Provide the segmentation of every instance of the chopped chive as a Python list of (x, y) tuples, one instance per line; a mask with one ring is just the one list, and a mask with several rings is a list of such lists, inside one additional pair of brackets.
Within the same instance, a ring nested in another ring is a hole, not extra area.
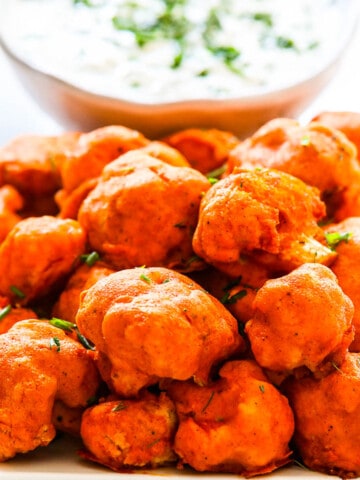
[(331, 250), (335, 250), (338, 245), (342, 242), (348, 243), (349, 239), (351, 238), (352, 234), (351, 232), (346, 232), (342, 233), (338, 232), (328, 232), (330, 233), (325, 233), (325, 238), (328, 246)]
[(227, 166), (223, 165), (222, 166), (215, 169), (207, 173), (206, 176), (208, 178), (219, 178), (225, 171)]
[(50, 343), (50, 350), (52, 350), (54, 346), (55, 347), (57, 352), (61, 351), (60, 350), (60, 340), (56, 337), (52, 337), (50, 340), (49, 345)]
[(300, 143), (303, 146), (309, 146), (311, 143), (310, 137), (307, 135), (305, 135), (301, 138)]
[(19, 288), (13, 285), (10, 287), (11, 292), (15, 295), (20, 299), (24, 299), (26, 296)]
[(93, 344), (84, 336), (76, 329), (76, 331), (77, 337), (81, 344), (88, 350), (95, 350), (95, 348)]
[(186, 223), (182, 221), (183, 222), (179, 222), (175, 224), (174, 225), (175, 228), (184, 229), (186, 228)]
[(141, 274), (140, 277), (140, 279), (149, 284), (151, 283), (151, 279), (147, 276), (145, 274)]
[(115, 412), (121, 411), (126, 409), (128, 407), (123, 403), (125, 402), (121, 401), (110, 411)]
[(77, 326), (73, 323), (62, 319), (56, 318), (55, 317), (50, 320), (49, 321), (50, 324), (60, 329), (68, 332), (72, 332), (76, 327)]
[(220, 301), (225, 305), (227, 304), (230, 305), (235, 303), (239, 300), (243, 298), (247, 295), (247, 291), (244, 289), (242, 290), (241, 290), (237, 293), (233, 295), (231, 295), (229, 291), (227, 291)]
[(12, 307), (9, 303), (8, 305), (1, 309), (0, 312), (0, 321), (4, 319), (11, 311), (12, 309)]
[(259, 389), (261, 392), (262, 393), (266, 392), (265, 391), (265, 387), (262, 383), (260, 386), (259, 384)]
[(86, 254), (84, 254), (80, 256), (80, 260), (88, 266), (90, 267), (94, 265), (100, 258), (100, 256), (98, 252), (94, 251), (93, 252)]
[(203, 408), (202, 407), (201, 413), (204, 413), (209, 406), (212, 401), (214, 397), (215, 393), (216, 392), (212, 391), (206, 403)]

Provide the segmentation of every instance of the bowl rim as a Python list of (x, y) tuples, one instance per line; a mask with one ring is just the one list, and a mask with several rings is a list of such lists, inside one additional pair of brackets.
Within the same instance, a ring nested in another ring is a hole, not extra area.
[(109, 104), (145, 111), (164, 110), (169, 110), (181, 108), (190, 109), (193, 107), (199, 107), (212, 109), (216, 105), (224, 108), (233, 106), (234, 102), (243, 104), (247, 106), (255, 105), (269, 101), (278, 95), (291, 95), (292, 92), (300, 87), (305, 85), (319, 77), (325, 71), (330, 70), (332, 66), (338, 62), (342, 54), (353, 37), (357, 27), (360, 14), (360, 8), (357, 0), (334, 0), (338, 3), (337, 7), (342, 11), (343, 20), (342, 23), (347, 27), (341, 29), (342, 33), (337, 42), (337, 47), (331, 54), (326, 56), (326, 62), (320, 62), (321, 66), (298, 82), (293, 82), (287, 86), (266, 90), (262, 92), (244, 95), (218, 99), (214, 98), (184, 99), (168, 102), (142, 102), (119, 97), (112, 96), (94, 92), (57, 76), (44, 68), (40, 68), (30, 61), (15, 53), (7, 41), (1, 31), (1, 21), (0, 24), (0, 46), (7, 56), (17, 64), (37, 74), (45, 76), (65, 89), (73, 92), (78, 96), (87, 97), (93, 101), (97, 101), (104, 105)]

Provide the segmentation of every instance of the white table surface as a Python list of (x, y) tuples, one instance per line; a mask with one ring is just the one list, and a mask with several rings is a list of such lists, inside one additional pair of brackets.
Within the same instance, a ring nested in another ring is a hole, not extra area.
[[(0, 48), (0, 147), (19, 134), (30, 133), (49, 135), (60, 133), (64, 129), (55, 120), (41, 110), (29, 96), (17, 79)], [(325, 110), (350, 110), (360, 112), (360, 27), (358, 27), (342, 61), (339, 69), (330, 83), (323, 92), (307, 109), (301, 116), (300, 120), (305, 121), (309, 119), (315, 114)]]

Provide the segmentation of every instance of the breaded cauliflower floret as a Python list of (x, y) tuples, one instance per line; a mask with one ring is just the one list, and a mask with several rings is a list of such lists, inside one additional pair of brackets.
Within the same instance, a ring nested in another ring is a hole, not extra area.
[(181, 274), (164, 268), (135, 268), (114, 273), (99, 281), (82, 294), (76, 321), (81, 332), (94, 343), (99, 353), (98, 365), (103, 378), (114, 392), (121, 396), (128, 397), (136, 395), (142, 388), (156, 383), (163, 378), (186, 380), (193, 377), (198, 384), (206, 384), (213, 365), (235, 353), (244, 345), (239, 333), (236, 320), (223, 305), (194, 282)]
[(202, 196), (210, 187), (209, 181), (200, 173), (188, 167), (174, 167), (139, 151), (126, 153), (105, 167), (97, 186), (91, 191), (82, 204), (78, 218), (80, 223), (87, 232), (91, 248), (99, 252), (104, 260), (116, 269), (121, 269), (142, 266), (161, 266), (183, 271), (190, 271), (196, 269), (199, 262), (194, 261), (194, 253), (192, 247), (192, 235), (197, 223), (199, 206)]
[(229, 154), (241, 141), (233, 134), (229, 132), (215, 129), (208, 129), (190, 128), (173, 133), (164, 139), (164, 141), (182, 153), (193, 168), (203, 173), (209, 173), (217, 169), (222, 167), (225, 163)]
[(66, 156), (61, 169), (61, 177), (64, 190), (68, 193), (76, 188), (85, 181), (99, 176), (104, 166), (120, 156), (122, 154), (130, 150), (141, 148), (150, 142), (140, 132), (120, 125), (110, 125), (93, 130), (87, 133), (81, 134), (72, 148), (66, 151)]
[(258, 363), (263, 367), (276, 372), (292, 373), (296, 369), (305, 367), (313, 372), (320, 371), (328, 367), (330, 363), (340, 361), (343, 357), (353, 339), (353, 330), (352, 321), (354, 309), (351, 300), (347, 297), (339, 286), (335, 275), (328, 267), (313, 263), (303, 265), (285, 276), (267, 281), (259, 290), (254, 301), (254, 317), (247, 322), (245, 329), (249, 339), (253, 353)]
[(98, 374), (90, 351), (85, 349), (80, 343), (70, 338), (60, 329), (43, 320), (24, 320), (17, 323), (6, 333), (0, 336), (0, 453), (0, 461), (4, 461), (16, 455), (49, 444), (55, 436), (55, 429), (52, 420), (54, 401), (58, 400), (71, 408), (86, 407), (88, 400), (96, 394), (99, 386)]
[(220, 180), (203, 197), (200, 208), (199, 221), (193, 239), (193, 247), (196, 254), (217, 268), (232, 276), (241, 275), (242, 270), (243, 256), (250, 256), (256, 261), (265, 265), (272, 271), (289, 271), (304, 263), (314, 261), (328, 265), (337, 255), (325, 245), (324, 233), (317, 223), (325, 214), (325, 208), (315, 188), (308, 186), (298, 179), (285, 173), (269, 169), (244, 170)]
[(81, 437), (88, 452), (83, 452), (82, 456), (102, 464), (116, 471), (137, 467), (149, 467), (153, 468), (175, 462), (177, 458), (173, 450), (173, 440), (177, 425), (177, 418), (173, 402), (163, 392), (159, 397), (144, 391), (139, 399), (110, 399), (86, 410), (83, 416), (81, 426)]
[(293, 415), (286, 398), (269, 382), (259, 366), (252, 360), (230, 361), (220, 369), (218, 380), (206, 387), (199, 387), (190, 382), (175, 382), (168, 387), (168, 393), (175, 403), (180, 423), (175, 437), (174, 448), (183, 463), (187, 464), (201, 472), (222, 472), (233, 473), (249, 476), (268, 473), (289, 462), (290, 450), (289, 445), (294, 429)]
[(69, 278), (58, 299), (53, 307), (52, 312), (53, 316), (70, 322), (75, 323), (80, 301), (80, 296), (81, 292), (89, 288), (99, 280), (114, 272), (114, 270), (108, 267), (101, 262), (97, 262), (93, 265), (89, 266), (86, 264), (79, 266)]
[(337, 252), (337, 256), (334, 262), (330, 267), (337, 277), (340, 286), (344, 292), (352, 301), (354, 305), (354, 314), (352, 322), (355, 330), (355, 335), (354, 340), (349, 347), (351, 351), (360, 352), (360, 278), (359, 274), (360, 268), (360, 217), (351, 217), (339, 223), (324, 227), (329, 242)]
[(67, 275), (70, 274), (80, 256), (85, 250), (86, 234), (78, 222), (74, 220), (64, 220), (49, 216), (31, 217), (21, 221), (10, 231), (5, 240), (0, 246), (0, 294), (9, 297), (13, 303), (27, 305), (31, 300), (42, 297), (51, 291), (54, 286)]
[(283, 171), (300, 179), (307, 184), (318, 188), (327, 207), (327, 214), (329, 218), (337, 217), (337, 210), (341, 208), (345, 195), (352, 185), (360, 182), (360, 168), (357, 158), (357, 152), (353, 143), (340, 131), (315, 122), (302, 126), (295, 120), (280, 118), (268, 122), (255, 133), (232, 151), (229, 157), (228, 172), (236, 171), (236, 168), (254, 168), (261, 167), (272, 168)]
[(360, 477), (360, 453), (359, 430), (360, 406), (360, 353), (348, 353), (341, 364), (334, 364), (331, 374), (319, 380), (310, 377), (299, 379), (294, 379), (286, 385), (286, 394), (294, 411), (296, 428), (295, 427), (294, 443), (301, 456), (301, 461), (312, 470), (338, 476), (343, 479)]

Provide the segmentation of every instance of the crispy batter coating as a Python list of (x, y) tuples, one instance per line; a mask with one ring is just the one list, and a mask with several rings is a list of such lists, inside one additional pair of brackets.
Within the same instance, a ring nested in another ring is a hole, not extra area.
[(46, 445), (55, 437), (55, 429), (52, 423), (52, 412), (55, 399), (60, 400), (70, 408), (85, 407), (89, 398), (96, 394), (99, 384), (98, 374), (93, 361), (92, 354), (76, 341), (70, 338), (61, 330), (51, 325), (46, 320), (24, 320), (16, 323), (7, 333), (0, 335), (0, 441), (0, 461), (5, 461), (18, 453), (30, 451), (41, 445)]
[(293, 380), (286, 386), (286, 393), (294, 412), (296, 425), (294, 438), (296, 447), (299, 451), (304, 464), (313, 470), (339, 476), (343, 478), (356, 478), (360, 476), (360, 453), (359, 430), (360, 406), (360, 353), (348, 353), (340, 365), (334, 365), (332, 372), (324, 378), (317, 380), (311, 377)]
[(360, 267), (360, 217), (353, 217), (342, 221), (342, 222), (325, 227), (325, 231), (329, 234), (329, 242), (333, 242), (335, 248), (337, 253), (337, 258), (330, 267), (337, 277), (340, 286), (344, 292), (352, 301), (354, 305), (354, 310), (353, 323), (355, 330), (355, 335), (354, 340), (349, 347), (351, 351), (360, 352), (360, 279), (359, 275)]
[(105, 167), (100, 181), (85, 199), (80, 209), (78, 218), (80, 223), (87, 232), (91, 248), (99, 252), (104, 260), (115, 268), (120, 269), (142, 266), (162, 266), (184, 271), (190, 271), (202, 266), (202, 262), (194, 261), (194, 253), (192, 247), (192, 237), (198, 218), (198, 213), (201, 197), (210, 187), (209, 181), (200, 173), (190, 168), (172, 166), (138, 151), (134, 151), (123, 155)]
[(352, 302), (344, 293), (339, 286), (335, 275), (328, 267), (314, 263), (303, 265), (285, 276), (267, 281), (263, 287), (259, 289), (254, 302), (254, 317), (247, 322), (245, 329), (249, 339), (253, 353), (257, 361), (262, 367), (279, 372), (292, 372), (296, 369), (306, 367), (314, 372), (326, 369), (331, 362), (337, 362), (341, 360), (353, 339), (353, 331), (352, 320), (354, 309)]
[(287, 400), (268, 380), (258, 365), (250, 360), (227, 362), (219, 372), (220, 378), (211, 385), (202, 388), (189, 382), (176, 382), (169, 387), (169, 395), (174, 400), (180, 423), (175, 438), (174, 449), (184, 464), (188, 464), (198, 471), (225, 472), (241, 474), (247, 477), (271, 472), (280, 466), (288, 463), (290, 453), (289, 444), (294, 428), (293, 414)]
[(15, 306), (12, 306), (10, 300), (6, 297), (0, 296), (0, 334), (7, 332), (13, 325), (19, 321), (29, 319), (36, 319), (37, 315), (34, 311), (28, 308), (24, 308)]
[(143, 147), (149, 142), (140, 132), (118, 125), (112, 125), (110, 126), (102, 127), (80, 135), (76, 144), (72, 149), (68, 151), (67, 156), (61, 168), (61, 175), (63, 188), (67, 191), (70, 192), (79, 186), (82, 182), (99, 176), (104, 166), (127, 151)]
[(162, 377), (183, 380), (194, 378), (197, 383), (204, 384), (208, 381), (210, 371), (214, 364), (236, 352), (243, 346), (243, 341), (238, 332), (237, 322), (224, 306), (194, 282), (181, 274), (165, 268), (136, 268), (114, 273), (99, 281), (82, 294), (76, 321), (81, 332), (95, 344), (99, 353), (98, 363), (101, 374), (112, 390), (120, 396), (129, 397), (137, 394), (141, 388), (157, 383)]
[(18, 137), (0, 149), (0, 185), (7, 184), (13, 185), (22, 194), (33, 196), (42, 196), (52, 194), (61, 187), (60, 173), (59, 171), (64, 160), (66, 151), (74, 145), (80, 133), (72, 132), (57, 136), (22, 135)]
[(62, 319), (66, 320), (72, 323), (76, 323), (76, 316), (79, 306), (81, 292), (89, 288), (99, 280), (114, 272), (114, 270), (105, 265), (100, 262), (96, 262), (92, 267), (85, 264), (82, 265), (76, 269), (67, 282), (52, 310), (53, 316)]
[(205, 195), (201, 202), (199, 220), (193, 239), (193, 247), (196, 254), (217, 268), (232, 276), (241, 275), (243, 268), (243, 255), (252, 257), (258, 262), (267, 266), (270, 270), (281, 271), (290, 271), (303, 263), (315, 261), (326, 264), (330, 263), (336, 254), (324, 245), (325, 241), (324, 233), (317, 223), (325, 214), (325, 209), (316, 189), (305, 184), (300, 180), (286, 173), (269, 169), (246, 170), (230, 175), (216, 183)]
[(20, 215), (16, 213), (23, 208), (24, 202), (23, 198), (15, 188), (10, 185), (5, 185), (0, 188), (0, 243), (3, 241), (9, 232), (21, 219)]
[(116, 471), (123, 471), (128, 468), (139, 467), (159, 467), (174, 462), (177, 458), (172, 448), (177, 422), (177, 418), (173, 402), (163, 393), (158, 397), (145, 391), (140, 399), (122, 400), (110, 400), (90, 408), (84, 413), (81, 425), (81, 435), (85, 446), (90, 453), (83, 454), (85, 457), (102, 464)]
[(316, 187), (320, 190), (322, 199), (326, 202), (329, 218), (336, 217), (336, 211), (342, 203), (344, 193), (354, 182), (359, 184), (360, 172), (356, 149), (343, 133), (338, 130), (314, 122), (302, 127), (296, 120), (280, 119), (271, 120), (232, 151), (229, 157), (228, 172), (233, 171), (235, 167), (248, 168), (265, 167), (281, 170), (299, 178), (308, 184)]
[(350, 141), (357, 147), (357, 153), (359, 158), (360, 154), (360, 113), (351, 111), (324, 111), (314, 116), (313, 121), (327, 126), (343, 132)]
[(64, 276), (70, 274), (79, 256), (85, 252), (86, 234), (77, 221), (71, 220), (64, 220), (49, 216), (31, 217), (21, 221), (14, 227), (0, 246), (0, 294), (9, 297), (12, 302), (26, 305), (35, 298), (46, 295)]
[(145, 146), (139, 149), (143, 153), (145, 153), (153, 157), (163, 161), (168, 164), (175, 166), (184, 167), (184, 166), (189, 167), (191, 166), (184, 156), (177, 149), (172, 147), (164, 142), (160, 141), (152, 141)]
[(241, 142), (234, 134), (229, 132), (215, 129), (204, 129), (192, 128), (179, 131), (165, 138), (164, 141), (176, 149), (183, 154), (193, 168), (203, 173), (208, 173), (224, 165), (230, 152)]

